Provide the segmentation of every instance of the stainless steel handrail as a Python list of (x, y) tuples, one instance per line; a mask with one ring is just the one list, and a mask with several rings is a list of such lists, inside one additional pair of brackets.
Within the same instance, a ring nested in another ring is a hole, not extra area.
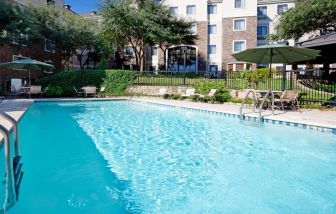
[(272, 98), (271, 99), (272, 103), (271, 107), (272, 113), (273, 116), (274, 114), (274, 93), (270, 90), (269, 90), (264, 97), (259, 107), (259, 120), (261, 120), (262, 107), (263, 107), (266, 100), (271, 94)]
[(0, 214), (4, 213), (9, 209), (15, 205), (17, 197), (16, 194), (14, 176), (12, 161), (11, 153), (10, 138), (10, 131), (6, 129), (3, 125), (0, 124), (0, 132), (3, 136), (4, 148), (5, 153), (6, 171), (6, 197), (4, 205), (1, 210), (0, 208)]
[(256, 106), (255, 108), (255, 106), (256, 102), (255, 104), (256, 100), (256, 95), (254, 90), (249, 90), (245, 96), (241, 104), (239, 113), (239, 117), (242, 118), (243, 116), (243, 111), (242, 113), (244, 105), (246, 102), (250, 93), (254, 94), (253, 95), (253, 113), (255, 113)]
[(15, 152), (15, 156), (20, 156), (20, 152), (19, 135), (19, 131), (18, 122), (12, 117), (6, 113), (4, 112), (0, 112), (0, 115), (6, 119), (11, 123), (13, 127), (14, 137)]

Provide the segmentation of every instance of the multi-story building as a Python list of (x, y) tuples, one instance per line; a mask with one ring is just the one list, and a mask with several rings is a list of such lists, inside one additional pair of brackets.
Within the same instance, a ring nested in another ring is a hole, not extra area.
[[(29, 57), (33, 59), (52, 64), (55, 66), (56, 70), (61, 70), (62, 66), (62, 59), (60, 51), (58, 51), (54, 41), (47, 38), (39, 41), (29, 42), (29, 36), (21, 33), (16, 34), (18, 35), (13, 35), (13, 39), (2, 46), (0, 46), (0, 63), (2, 63), (21, 59), (25, 59)], [(1, 94), (6, 93), (10, 90), (10, 85), (18, 86), (27, 83), (28, 76), (28, 72), (21, 70), (14, 70), (10, 69), (0, 68), (0, 88)], [(44, 4), (59, 7), (65, 6), (62, 0), (12, 0), (10, 2), (23, 5), (23, 6), (30, 3), (33, 4)], [(50, 75), (53, 71), (46, 70), (44, 71), (35, 71), (31, 72), (31, 79), (33, 80), (41, 76)]]
[[(163, 54), (166, 54), (166, 69), (176, 71), (194, 71), (198, 72), (208, 71), (213, 72), (225, 70), (230, 71), (249, 69), (257, 65), (236, 61), (232, 56), (232, 54), (260, 45), (268, 43), (267, 36), (274, 31), (274, 27), (279, 15), (284, 12), (289, 8), (294, 6), (294, 0), (193, 0), (166, 0), (161, 2), (169, 7), (171, 14), (195, 21), (195, 25), (190, 30), (196, 34), (198, 38), (194, 46), (190, 46), (182, 44), (168, 49), (167, 53), (163, 53), (156, 46), (148, 48), (146, 60), (146, 69), (153, 70), (157, 70), (162, 63)], [(290, 45), (294, 45), (294, 41), (289, 41)]]

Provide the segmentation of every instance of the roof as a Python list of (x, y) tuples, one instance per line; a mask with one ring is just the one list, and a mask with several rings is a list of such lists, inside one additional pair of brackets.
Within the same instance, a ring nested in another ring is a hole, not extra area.
[(299, 46), (304, 47), (314, 47), (321, 46), (332, 45), (336, 45), (336, 32), (335, 32), (325, 35), (321, 36), (306, 40), (298, 43)]

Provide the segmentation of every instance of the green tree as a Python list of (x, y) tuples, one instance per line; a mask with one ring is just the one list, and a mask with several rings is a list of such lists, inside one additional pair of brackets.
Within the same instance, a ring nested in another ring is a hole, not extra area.
[(326, 29), (334, 31), (336, 30), (336, 0), (301, 0), (297, 2), (295, 7), (290, 9), (282, 15), (279, 19), (275, 29), (276, 33), (270, 37), (274, 40), (289, 39), (298, 39), (306, 33), (313, 32), (317, 30), (326, 30)]
[(121, 47), (127, 45), (131, 45), (135, 56), (136, 63), (141, 72), (144, 70), (145, 51), (146, 44), (150, 45), (159, 44), (159, 47), (163, 50), (170, 47), (171, 45), (185, 43), (192, 43), (195, 38), (189, 31), (192, 23), (171, 16), (168, 9), (161, 4), (158, 4), (151, 0), (141, 0), (137, 1), (131, 0), (123, 0), (119, 1), (111, 0), (106, 0), (102, 8), (104, 20), (104, 36), (113, 45)]

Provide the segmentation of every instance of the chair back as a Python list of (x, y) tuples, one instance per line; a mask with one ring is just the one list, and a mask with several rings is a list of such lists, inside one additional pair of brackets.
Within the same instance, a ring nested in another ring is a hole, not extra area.
[(299, 95), (299, 91), (297, 90), (285, 90), (282, 95), (281, 98), (283, 99), (292, 100), (297, 99), (298, 95)]
[(189, 95), (190, 95), (190, 96), (195, 94), (195, 89), (193, 88), (190, 88), (186, 89), (186, 93), (184, 94)]
[(34, 85), (30, 86), (29, 91), (30, 94), (37, 94), (41, 93), (41, 91), (42, 87), (40, 86), (32, 86)]
[(88, 86), (83, 88), (85, 93), (89, 94), (93, 94), (96, 93), (97, 88), (92, 86)]
[(104, 92), (106, 88), (105, 86), (104, 86), (100, 88), (100, 92)]
[(210, 97), (215, 95), (217, 91), (217, 89), (211, 89), (208, 95), (209, 97), (210, 95)]
[(79, 90), (75, 89), (77, 88), (73, 86), (73, 88), (76, 94), (78, 91)]

